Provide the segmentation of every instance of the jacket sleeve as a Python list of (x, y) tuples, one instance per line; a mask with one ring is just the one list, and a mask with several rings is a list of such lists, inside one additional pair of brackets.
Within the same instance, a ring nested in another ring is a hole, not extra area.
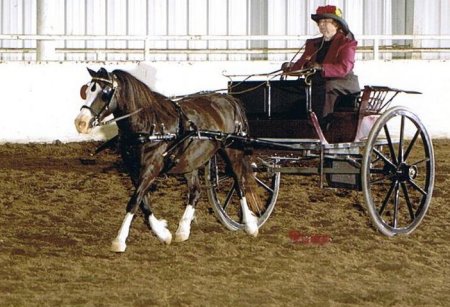
[(322, 76), (325, 78), (341, 78), (345, 77), (348, 73), (352, 71), (355, 61), (355, 55), (357, 42), (353, 40), (344, 43), (341, 47), (337, 50), (336, 55), (330, 62), (324, 62), (322, 65)]

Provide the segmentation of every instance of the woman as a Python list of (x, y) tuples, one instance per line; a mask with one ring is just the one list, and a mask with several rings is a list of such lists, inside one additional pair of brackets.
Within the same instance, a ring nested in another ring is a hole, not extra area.
[(316, 14), (312, 14), (311, 17), (318, 25), (322, 37), (307, 40), (305, 46), (305, 51), (298, 61), (294, 63), (284, 63), (282, 68), (285, 72), (298, 70), (306, 68), (315, 68), (317, 71), (312, 80), (313, 88), (312, 107), (318, 118), (321, 123), (326, 116), (333, 111), (336, 100), (339, 96), (352, 94), (359, 95), (360, 89), (357, 76), (353, 74), (353, 69), (355, 61), (355, 54), (357, 43), (345, 20), (342, 17), (342, 11), (335, 6), (321, 6), (317, 8)]

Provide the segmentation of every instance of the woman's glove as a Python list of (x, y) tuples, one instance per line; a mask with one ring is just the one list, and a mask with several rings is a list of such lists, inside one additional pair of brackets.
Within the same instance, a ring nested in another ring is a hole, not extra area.
[(307, 69), (308, 68), (314, 69), (319, 71), (323, 69), (322, 65), (318, 63), (314, 62), (311, 63), (310, 61), (307, 65)]
[(284, 62), (281, 67), (281, 69), (283, 72), (287, 72), (290, 71), (290, 70), (294, 63), (290, 62)]

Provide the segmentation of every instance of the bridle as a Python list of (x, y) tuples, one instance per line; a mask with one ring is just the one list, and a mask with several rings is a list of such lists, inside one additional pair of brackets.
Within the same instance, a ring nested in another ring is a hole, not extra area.
[[(101, 95), (101, 99), (104, 104), (99, 111), (94, 110), (93, 106), (84, 104), (80, 109), (81, 110), (85, 109), (89, 110), (94, 117), (92, 124), (93, 128), (100, 125), (100, 119), (102, 115), (105, 111), (109, 110), (111, 102), (115, 94), (117, 86), (117, 82), (115, 82), (105, 78), (93, 77), (91, 81), (93, 83), (94, 91), (96, 86), (100, 86), (100, 82), (107, 83), (105, 84), (109, 84), (103, 88), (101, 87), (102, 92)], [(82, 86), (81, 93), (86, 91), (88, 87), (88, 84)], [(82, 95), (82, 99), (86, 99), (86, 97)]]
[[(85, 109), (90, 111), (94, 118), (92, 125), (94, 127), (106, 125), (110, 124), (129, 117), (141, 111), (141, 108), (133, 112), (120, 117), (116, 118), (103, 122), (101, 120), (103, 112), (110, 110), (110, 106), (113, 99), (116, 93), (118, 86), (115, 76), (113, 74), (112, 80), (104, 78), (98, 77), (93, 77), (91, 82), (95, 82), (93, 86), (100, 86), (100, 82), (106, 83), (108, 85), (102, 88), (101, 99), (104, 104), (99, 111), (95, 111), (93, 107), (88, 105), (83, 105), (80, 110)], [(82, 91), (86, 90), (87, 84), (82, 87)]]

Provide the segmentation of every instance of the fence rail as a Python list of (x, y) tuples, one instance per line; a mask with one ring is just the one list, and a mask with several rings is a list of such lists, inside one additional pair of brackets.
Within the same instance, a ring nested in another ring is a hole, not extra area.
[[(36, 55), (36, 61), (49, 60), (48, 54), (86, 54), (104, 55), (109, 53), (126, 55), (131, 54), (139, 55), (141, 60), (147, 61), (157, 54), (170, 55), (183, 54), (207, 54), (246, 55), (259, 54), (263, 55), (284, 54), (291, 54), (297, 52), (299, 48), (285, 47), (253, 47), (249, 42), (256, 41), (265, 42), (272, 45), (276, 42), (282, 43), (293, 42), (299, 42), (299, 45), (312, 36), (280, 35), (177, 35), (143, 36), (107, 35), (40, 35), (2, 34), (0, 38), (2, 42), (0, 49), (0, 54), (29, 54)], [(366, 54), (372, 54), (372, 59), (378, 60), (382, 54), (394, 54), (398, 53), (415, 54), (416, 59), (423, 53), (435, 53), (441, 55), (439, 59), (450, 59), (450, 35), (362, 35), (357, 37), (360, 45), (357, 49), (357, 53)], [(175, 47), (169, 46), (169, 42), (204, 42), (209, 43), (218, 41), (226, 42), (227, 46), (232, 42), (245, 42), (243, 47), (236, 48), (216, 48), (209, 46), (202, 48)], [(120, 42), (126, 42), (127, 47), (122, 48), (115, 47), (70, 47), (66, 46), (68, 42), (93, 42), (107, 46), (109, 42)], [(166, 48), (154, 48), (155, 42), (166, 42)], [(18, 45), (29, 45), (26, 47), (4, 47), (5, 43), (11, 45)], [(140, 47), (128, 47), (129, 43), (133, 44), (140, 43)], [(431, 41), (433, 46), (428, 46)], [(63, 47), (57, 45), (62, 43)]]

